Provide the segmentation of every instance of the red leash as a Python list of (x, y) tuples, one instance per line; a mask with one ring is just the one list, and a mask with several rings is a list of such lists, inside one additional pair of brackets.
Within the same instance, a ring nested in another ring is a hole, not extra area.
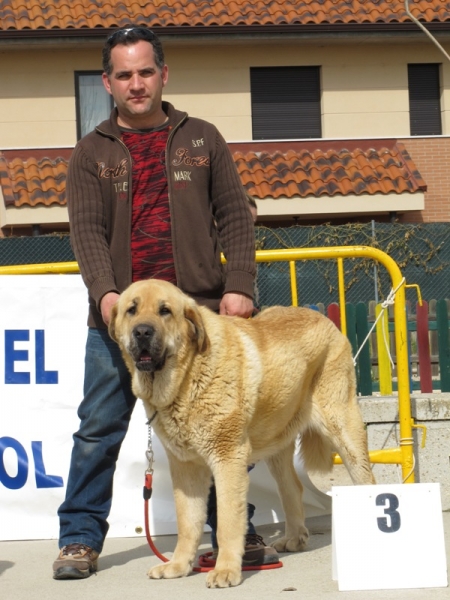
[(145, 478), (145, 485), (143, 489), (144, 498), (145, 504), (145, 530), (148, 543), (150, 547), (153, 552), (158, 558), (164, 562), (168, 562), (170, 560), (160, 553), (154, 544), (150, 533), (148, 504), (152, 494), (152, 474), (147, 472), (146, 471)]
[[(154, 544), (150, 533), (148, 504), (152, 494), (152, 473), (147, 471), (145, 472), (145, 484), (143, 490), (145, 510), (145, 527), (146, 537), (149, 545), (154, 554), (161, 560), (164, 562), (169, 562), (169, 559), (160, 553)], [(211, 558), (213, 553), (209, 552), (199, 556), (199, 566), (193, 568), (193, 572), (208, 572), (213, 569), (214, 569), (216, 561)], [(256, 566), (243, 566), (242, 571), (265, 570), (279, 568), (283, 566), (283, 564), (280, 560), (278, 563)]]

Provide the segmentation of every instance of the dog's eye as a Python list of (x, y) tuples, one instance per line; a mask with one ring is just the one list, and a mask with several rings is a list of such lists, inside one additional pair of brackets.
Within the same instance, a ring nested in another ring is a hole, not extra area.
[(127, 312), (127, 314), (132, 316), (136, 314), (136, 305), (134, 304), (128, 308), (126, 312)]
[(172, 314), (172, 313), (169, 307), (165, 306), (161, 306), (159, 312), (160, 315), (162, 316)]

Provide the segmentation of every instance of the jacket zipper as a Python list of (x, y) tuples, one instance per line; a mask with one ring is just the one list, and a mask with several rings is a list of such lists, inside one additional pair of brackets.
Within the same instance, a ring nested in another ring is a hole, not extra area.
[(179, 275), (180, 273), (179, 268), (177, 262), (177, 252), (175, 251), (175, 247), (173, 231), (173, 223), (174, 223), (172, 206), (171, 199), (171, 181), (169, 165), (168, 159), (168, 155), (169, 147), (172, 141), (173, 137), (175, 133), (182, 124), (187, 118), (187, 114), (175, 125), (174, 125), (172, 130), (169, 134), (165, 150), (165, 161), (167, 177), (169, 210), (171, 221), (171, 232), (173, 253), (173, 257), (176, 279), (177, 286), (180, 287), (180, 279)]

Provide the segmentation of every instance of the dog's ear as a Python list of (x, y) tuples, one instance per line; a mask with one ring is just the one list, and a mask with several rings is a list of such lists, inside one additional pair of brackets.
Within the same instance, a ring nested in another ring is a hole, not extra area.
[(115, 330), (115, 324), (118, 312), (118, 303), (114, 304), (111, 310), (110, 319), (108, 327), (108, 331), (109, 335), (114, 341), (118, 342), (118, 341)]
[(184, 313), (186, 318), (193, 326), (192, 334), (191, 338), (197, 345), (198, 350), (201, 354), (208, 350), (210, 343), (204, 325), (200, 312), (195, 304), (190, 305), (186, 305)]

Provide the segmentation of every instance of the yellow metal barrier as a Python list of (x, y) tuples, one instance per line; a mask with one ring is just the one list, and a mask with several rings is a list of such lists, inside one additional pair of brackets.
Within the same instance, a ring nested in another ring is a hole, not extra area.
[(6, 266), (0, 266), (0, 275), (16, 275), (33, 274), (31, 275), (40, 274), (70, 274), (79, 273), (78, 262), (62, 262), (60, 263), (30, 264), (26, 265)]
[(338, 265), (338, 280), (339, 300), (340, 314), (341, 330), (344, 335), (347, 335), (347, 331), (346, 312), (345, 308), (346, 304), (345, 295), (344, 269), (344, 263), (342, 257), (338, 257), (337, 261)]
[(392, 395), (393, 388), (392, 381), (392, 372), (390, 358), (390, 345), (389, 328), (388, 315), (387, 311), (383, 309), (382, 304), (377, 304), (375, 311), (376, 318), (380, 317), (376, 326), (376, 333), (378, 352), (378, 360), (380, 387), (380, 391), (381, 395)]
[[(339, 297), (340, 301), (341, 327), (342, 331), (346, 334), (344, 273), (343, 262), (344, 258), (370, 258), (382, 264), (387, 270), (390, 275), (393, 289), (397, 289), (394, 306), (395, 339), (397, 363), (400, 445), (398, 448), (384, 449), (370, 452), (370, 459), (372, 463), (392, 464), (400, 464), (404, 483), (414, 483), (414, 442), (412, 432), (413, 422), (411, 416), (411, 409), (409, 379), (407, 327), (405, 304), (405, 287), (400, 269), (394, 260), (387, 254), (375, 248), (364, 246), (353, 246), (343, 247), (339, 247), (272, 250), (260, 250), (256, 252), (256, 262), (288, 262), (300, 260), (336, 259), (338, 264)], [(341, 458), (336, 456), (335, 463), (341, 464)]]
[[(295, 261), (301, 260), (336, 259), (338, 264), (339, 293), (342, 331), (346, 333), (344, 276), (343, 259), (348, 258), (369, 258), (375, 260), (384, 266), (390, 274), (393, 289), (397, 289), (394, 306), (395, 338), (397, 365), (400, 441), (400, 447), (369, 452), (371, 463), (394, 464), (401, 465), (404, 483), (414, 483), (414, 458), (412, 429), (414, 425), (411, 415), (409, 380), (407, 330), (405, 303), (405, 287), (400, 269), (394, 260), (384, 252), (368, 246), (355, 246), (339, 247), (266, 250), (257, 250), (256, 255), (256, 262), (288, 262), (290, 267), (292, 298), (292, 304), (297, 306), (297, 288), (295, 276)], [(0, 267), (0, 274), (35, 274), (58, 273), (78, 273), (78, 266), (76, 262)], [(335, 456), (335, 463), (341, 464), (340, 456)]]

